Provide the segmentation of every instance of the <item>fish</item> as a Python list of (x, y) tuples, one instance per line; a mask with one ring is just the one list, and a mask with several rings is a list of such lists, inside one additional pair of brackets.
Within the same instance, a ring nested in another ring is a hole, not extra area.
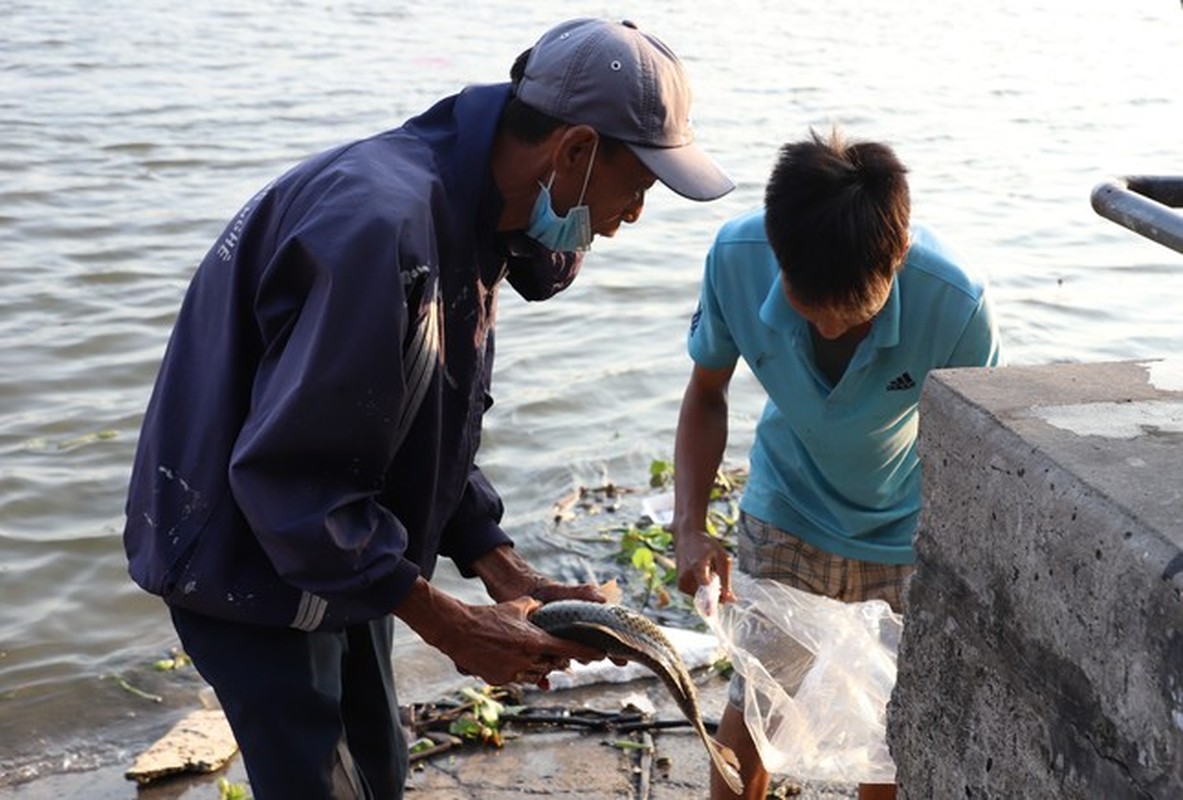
[(647, 667), (659, 677), (704, 743), (711, 761), (733, 793), (743, 794), (743, 785), (738, 758), (730, 748), (717, 741), (707, 732), (700, 713), (696, 688), (681, 657), (657, 625), (643, 615), (622, 605), (578, 600), (557, 600), (546, 604), (532, 612), (529, 618), (532, 623), (553, 635), (603, 650), (611, 658), (637, 662)]

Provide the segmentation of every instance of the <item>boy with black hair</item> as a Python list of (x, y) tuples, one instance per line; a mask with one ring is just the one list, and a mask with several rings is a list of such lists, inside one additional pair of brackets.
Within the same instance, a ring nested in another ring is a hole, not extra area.
[[(738, 359), (743, 358), (769, 396), (750, 453), (750, 476), (741, 503), (737, 566), (744, 573), (846, 601), (883, 599), (899, 611), (903, 585), (915, 559), (912, 544), (920, 507), (920, 466), (916, 451), (919, 396), (927, 372), (938, 368), (997, 365), (1001, 359), (997, 328), (985, 288), (929, 229), (911, 223), (906, 169), (889, 146), (874, 142), (848, 142), (836, 131), (783, 146), (766, 189), (765, 207), (724, 224), (708, 254), (700, 302), (690, 324), (688, 346), (694, 365), (683, 399), (676, 437), (674, 533), (680, 589), (691, 594), (718, 575), (722, 601), (731, 601), (730, 559), (721, 542), (704, 531), (709, 491), (725, 450), (728, 427), (727, 391)], [(770, 780), (743, 720), (741, 683), (735, 679), (717, 737), (740, 757), (747, 798), (763, 798)], [(860, 799), (895, 797), (894, 785), (860, 785)], [(712, 774), (712, 799), (734, 797), (718, 775)]]

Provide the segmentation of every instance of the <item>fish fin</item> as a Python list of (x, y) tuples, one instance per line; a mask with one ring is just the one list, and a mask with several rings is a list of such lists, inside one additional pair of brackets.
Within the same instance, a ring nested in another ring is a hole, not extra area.
[(720, 743), (711, 736), (704, 737), (711, 760), (720, 775), (734, 794), (742, 795), (744, 791), (744, 785), (740, 770), (740, 762), (732, 749)]

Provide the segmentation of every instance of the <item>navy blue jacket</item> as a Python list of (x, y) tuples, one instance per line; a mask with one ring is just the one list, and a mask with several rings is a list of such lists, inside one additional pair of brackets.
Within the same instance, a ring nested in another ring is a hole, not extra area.
[(438, 554), (452, 558), (467, 576), (473, 561), (509, 539), (499, 526), (502, 502), (474, 464), (491, 379), (496, 288), (504, 268), (495, 228), (504, 203), (491, 175), (490, 154), (498, 117), (510, 94), (506, 85), (466, 88), (401, 127), (311, 158), (261, 191), (235, 216), (196, 272), (179, 313), (145, 417), (131, 479), (124, 541), (134, 581), (174, 605), (221, 618), (306, 629), (330, 629), (391, 613), (420, 574), (430, 578)]

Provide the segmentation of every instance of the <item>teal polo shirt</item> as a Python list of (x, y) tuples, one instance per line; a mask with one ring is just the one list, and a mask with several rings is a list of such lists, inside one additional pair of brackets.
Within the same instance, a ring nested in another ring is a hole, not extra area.
[(930, 230), (913, 225), (909, 252), (888, 299), (837, 385), (832, 385), (815, 365), (808, 323), (793, 310), (782, 290), (778, 265), (766, 238), (762, 208), (724, 224), (707, 256), (699, 306), (689, 327), (688, 350), (695, 363), (710, 369), (728, 368), (743, 358), (768, 395), (750, 455), (750, 477), (740, 504), (743, 510), (819, 548), (845, 558), (900, 565), (914, 561), (913, 539), (921, 503), (920, 468), (916, 447), (920, 390), (930, 370), (946, 367), (997, 366), (1001, 358), (997, 329), (984, 284), (959, 265), (954, 255)]

